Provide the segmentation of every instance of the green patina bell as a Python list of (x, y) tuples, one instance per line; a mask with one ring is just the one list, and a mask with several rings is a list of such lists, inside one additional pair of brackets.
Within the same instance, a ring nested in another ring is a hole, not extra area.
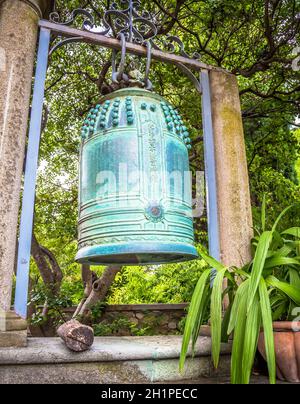
[(178, 112), (160, 96), (140, 88), (130, 88), (117, 91), (103, 98), (99, 104), (91, 110), (82, 128), (82, 142), (80, 164), (79, 250), (76, 258), (77, 262), (95, 265), (117, 264), (134, 265), (159, 264), (169, 262), (179, 262), (197, 258), (198, 254), (193, 244), (194, 240), (191, 187), (188, 152), (191, 147), (189, 134)]

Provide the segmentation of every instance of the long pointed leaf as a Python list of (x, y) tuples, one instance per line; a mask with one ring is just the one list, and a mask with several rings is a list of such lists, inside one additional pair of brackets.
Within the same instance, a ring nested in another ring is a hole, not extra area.
[(227, 333), (231, 316), (232, 304), (232, 302), (228, 307), (224, 315), (222, 323), (221, 340), (221, 342), (226, 343), (228, 343), (229, 337), (229, 336)]
[(183, 370), (185, 361), (189, 346), (194, 327), (197, 326), (197, 319), (199, 315), (199, 310), (201, 309), (201, 305), (202, 301), (206, 284), (212, 270), (208, 269), (204, 271), (197, 284), (192, 298), (187, 317), (183, 338), (180, 359), (179, 367), (181, 372)]
[(298, 272), (294, 269), (290, 269), (289, 272), (290, 284), (294, 287), (300, 290), (300, 279), (299, 272)]
[(218, 271), (220, 271), (226, 268), (225, 266), (207, 254), (205, 250), (202, 248), (201, 247), (199, 252), (201, 256), (210, 266)]
[(279, 281), (276, 277), (272, 276), (269, 276), (266, 280), (267, 284), (283, 292), (284, 293), (298, 305), (300, 306), (300, 289), (297, 288), (285, 282)]
[(293, 227), (288, 229), (283, 232), (282, 233), (282, 234), (291, 235), (295, 237), (300, 238), (300, 227)]
[(220, 352), (221, 346), (221, 340), (222, 318), (222, 296), (224, 275), (228, 268), (225, 268), (219, 272), (218, 272), (215, 278), (212, 292), (211, 309), (211, 321), (212, 343), (212, 355), (215, 368), (217, 368), (219, 363)]
[(282, 218), (294, 205), (291, 205), (289, 206), (281, 212), (281, 213), (278, 217), (273, 226), (272, 231), (273, 232), (275, 231), (279, 223)]
[(282, 256), (287, 257), (293, 249), (293, 246), (292, 245), (284, 244), (284, 246), (280, 249), (276, 251), (275, 255), (279, 255)]
[(198, 314), (197, 318), (195, 322), (195, 325), (192, 332), (192, 350), (194, 353), (196, 343), (198, 339), (200, 332), (201, 327), (203, 324), (204, 318), (209, 301), (210, 301), (211, 295), (210, 291), (211, 291), (210, 285), (208, 283), (205, 288), (203, 293), (203, 297), (201, 301), (201, 303), (199, 307)]
[(263, 199), (261, 211), (261, 221), (262, 229), (263, 233), (265, 231), (266, 221), (266, 196), (264, 193)]
[(259, 299), (258, 292), (255, 296), (253, 304), (247, 316), (247, 320), (246, 324), (243, 354), (242, 365), (242, 379), (243, 384), (249, 384), (254, 361), (257, 348), (259, 335), (261, 324), (261, 317)]
[(249, 291), (248, 312), (254, 299), (264, 267), (268, 252), (272, 240), (273, 232), (266, 231), (260, 236), (258, 244), (253, 263), (253, 266), (250, 280)]
[(266, 357), (268, 366), (270, 383), (275, 385), (276, 381), (276, 370), (275, 349), (273, 329), (272, 316), (270, 302), (265, 280), (262, 277), (259, 284), (260, 305), (261, 309), (262, 319), (264, 334)]
[(242, 283), (239, 287), (235, 297), (234, 300), (231, 312), (231, 315), (228, 327), (228, 331), (227, 332), (229, 336), (233, 331), (237, 323), (238, 319), (238, 311), (240, 303), (242, 297), (248, 290), (249, 282), (251, 281), (247, 280), (246, 281)]
[(281, 256), (273, 256), (273, 257), (266, 260), (265, 263), (264, 269), (269, 269), (274, 268), (279, 266), (292, 265), (300, 265), (300, 263), (299, 259)]
[(237, 312), (237, 316), (238, 320), (235, 325), (233, 341), (231, 361), (231, 380), (232, 384), (241, 384), (243, 380), (242, 375), (242, 358), (244, 346), (247, 309), (248, 290), (249, 284), (247, 284), (244, 288), (243, 286)]

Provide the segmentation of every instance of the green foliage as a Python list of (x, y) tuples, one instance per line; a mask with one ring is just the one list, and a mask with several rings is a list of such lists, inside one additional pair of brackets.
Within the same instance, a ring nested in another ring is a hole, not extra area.
[(204, 261), (199, 260), (184, 263), (147, 267), (126, 267), (118, 274), (109, 294), (107, 302), (110, 304), (126, 304), (159, 303), (181, 303), (190, 300), (195, 285), (200, 275), (207, 266)]
[(124, 335), (124, 333), (128, 335), (135, 336), (150, 336), (154, 335), (153, 330), (154, 324), (149, 324), (145, 323), (143, 327), (140, 327), (125, 316), (120, 315), (120, 316), (109, 323), (103, 322), (97, 324), (93, 324), (93, 327), (95, 336), (111, 336)]
[(135, 336), (142, 336), (147, 335), (148, 328), (143, 328), (139, 329), (134, 322), (131, 322), (127, 317), (121, 316), (108, 324), (104, 322), (98, 324), (94, 324), (93, 327), (95, 336), (110, 336), (119, 335), (122, 333), (126, 332), (130, 335)]
[[(249, 384), (261, 326), (264, 332), (266, 353), (269, 371), (270, 383), (275, 383), (276, 373), (275, 353), (272, 321), (276, 319), (291, 320), (293, 309), (300, 304), (300, 258), (299, 254), (300, 232), (300, 227), (288, 229), (280, 233), (276, 230), (280, 221), (291, 208), (287, 208), (279, 216), (269, 232), (265, 230), (254, 238), (253, 243), (254, 256), (252, 261), (241, 269), (235, 268), (228, 269), (207, 255), (205, 251), (201, 251), (202, 258), (217, 272), (214, 281), (213, 288), (207, 287), (210, 282), (210, 271), (206, 270), (201, 276), (194, 292), (186, 321), (180, 361), (180, 369), (183, 369), (190, 340), (193, 348), (202, 322), (205, 307), (203, 303), (210, 299), (210, 313), (212, 337), (212, 354), (215, 366), (218, 366), (220, 351), (222, 323), (227, 323), (229, 317), (228, 330), (228, 335), (233, 334), (232, 362), (231, 367), (231, 380), (233, 384)], [(230, 302), (226, 315), (222, 321), (222, 301), (225, 295), (228, 295)], [(222, 284), (224, 278), (227, 279), (227, 289), (223, 292)], [(263, 211), (261, 227), (265, 227), (266, 215)]]
[(98, 302), (92, 306), (90, 310), (91, 314), (91, 318), (92, 322), (94, 322), (98, 320), (101, 316), (103, 312), (103, 311), (107, 305), (107, 304), (101, 301)]
[[(30, 319), (30, 323), (33, 325), (41, 325), (46, 323), (50, 318), (55, 326), (62, 322), (67, 321), (62, 310), (72, 305), (72, 301), (71, 301), (69, 296), (62, 291), (57, 295), (53, 295), (53, 292), (46, 287), (46, 286), (39, 283), (32, 290), (30, 296), (29, 305), (33, 305), (35, 309), (33, 314)], [(44, 314), (44, 308), (46, 302), (47, 311)]]

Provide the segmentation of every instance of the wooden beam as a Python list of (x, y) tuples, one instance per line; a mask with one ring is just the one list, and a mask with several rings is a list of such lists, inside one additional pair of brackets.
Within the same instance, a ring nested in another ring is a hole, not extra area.
[[(40, 20), (39, 26), (50, 30), (58, 35), (68, 38), (72, 38), (76, 37), (80, 38), (84, 42), (99, 45), (107, 48), (121, 50), (121, 42), (117, 39), (104, 36), (99, 34), (81, 30), (64, 25), (54, 23), (44, 20)], [(190, 59), (182, 56), (153, 49), (152, 52), (152, 56), (154, 60), (176, 65), (177, 64), (182, 64), (194, 70), (199, 71), (204, 70), (202, 69), (209, 70), (220, 71), (230, 73), (223, 69), (206, 64), (194, 59)], [(147, 57), (147, 51), (146, 47), (136, 44), (127, 42), (127, 51), (135, 55)]]

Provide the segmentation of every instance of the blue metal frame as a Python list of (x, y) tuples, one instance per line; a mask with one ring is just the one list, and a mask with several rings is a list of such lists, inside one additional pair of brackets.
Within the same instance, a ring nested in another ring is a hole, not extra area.
[(220, 260), (220, 243), (219, 234), (218, 211), (217, 184), (216, 164), (215, 155), (215, 146), (212, 119), (212, 108), (210, 86), (209, 73), (206, 69), (201, 72), (202, 96), (202, 111), (203, 121), (204, 143), (205, 168), (207, 195), (207, 205), (209, 248), (210, 255), (217, 260)]
[(35, 82), (33, 95), (27, 155), (22, 206), (18, 252), (16, 289), (15, 298), (15, 304), (14, 306), (15, 312), (23, 318), (27, 318), (27, 308), (30, 258), (34, 210), (35, 192), (38, 164), (39, 147), (41, 134), (41, 130), (42, 116), (46, 74), (47, 70), (50, 39), (50, 30), (42, 28), (40, 31), (39, 45), (37, 59)]

